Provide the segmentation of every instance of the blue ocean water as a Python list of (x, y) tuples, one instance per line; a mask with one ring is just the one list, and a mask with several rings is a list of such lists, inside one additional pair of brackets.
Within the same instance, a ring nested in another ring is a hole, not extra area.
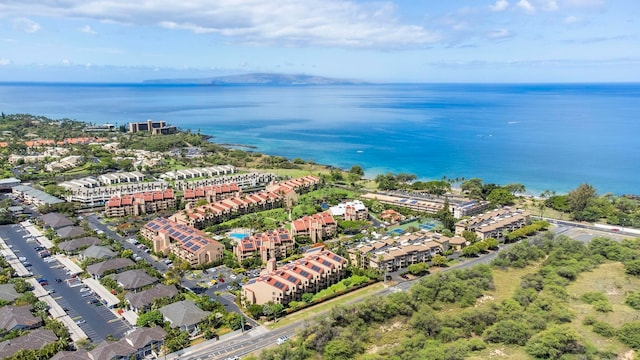
[(0, 83), (0, 110), (6, 113), (28, 113), (57, 118), (69, 118), (88, 122), (121, 124), (149, 119), (164, 120), (181, 128), (190, 129), (214, 136), (213, 142), (256, 145), (257, 151), (347, 168), (355, 164), (361, 165), (368, 176), (389, 172), (415, 173), (421, 179), (476, 177), (499, 184), (518, 182), (525, 184), (529, 192), (536, 193), (549, 189), (563, 193), (587, 181), (603, 193), (640, 193), (640, 84), (401, 84), (322, 86), (210, 86), (123, 84), (48, 84)]

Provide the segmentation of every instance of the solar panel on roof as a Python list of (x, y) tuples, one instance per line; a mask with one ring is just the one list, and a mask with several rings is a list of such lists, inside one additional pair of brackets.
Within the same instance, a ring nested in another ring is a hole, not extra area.
[(289, 236), (286, 234), (281, 234), (280, 237), (280, 239), (287, 239)]
[(309, 277), (310, 274), (306, 271), (304, 270), (300, 270), (300, 274), (304, 276), (305, 277)]
[(200, 246), (198, 245), (194, 245), (190, 248), (194, 251), (196, 251), (200, 249)]
[(320, 272), (321, 270), (321, 268), (316, 265), (312, 265), (311, 268), (313, 270), (317, 272)]
[(274, 284), (274, 286), (275, 286), (280, 289), (282, 290), (285, 286), (286, 285), (278, 281), (277, 280)]
[(296, 283), (298, 279), (291, 275), (288, 275), (287, 280), (293, 283)]
[(327, 260), (323, 260), (322, 263), (323, 265), (331, 267), (330, 266), (332, 265), (331, 262), (330, 262)]

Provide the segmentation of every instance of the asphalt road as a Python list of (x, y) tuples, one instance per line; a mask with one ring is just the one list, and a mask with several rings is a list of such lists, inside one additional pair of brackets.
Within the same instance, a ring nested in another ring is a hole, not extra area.
[(84, 219), (87, 221), (91, 228), (103, 231), (107, 237), (114, 239), (121, 243), (125, 249), (130, 249), (136, 254), (141, 257), (148, 262), (157, 270), (162, 273), (166, 273), (168, 266), (161, 261), (158, 260), (153, 256), (138, 248), (134, 245), (126, 241), (126, 239), (121, 236), (106, 225), (101, 222), (95, 214), (91, 214), (84, 217)]
[(32, 265), (31, 270), (35, 278), (42, 277), (46, 278), (49, 284), (44, 287), (45, 289), (55, 291), (52, 296), (62, 308), (67, 309), (70, 317), (76, 321), (85, 320), (86, 322), (79, 325), (95, 344), (106, 339), (107, 335), (112, 335), (121, 338), (127, 330), (130, 330), (130, 326), (118, 318), (104, 306), (94, 306), (86, 302), (94, 297), (81, 297), (80, 287), (71, 288), (64, 282), (56, 283), (55, 278), (68, 279), (65, 268), (58, 262), (45, 263), (33, 248), (39, 244), (35, 242), (27, 243), (28, 238), (24, 238), (28, 233), (19, 225), (2, 225), (0, 229), (0, 235), (7, 243), (12, 245), (17, 257), (25, 257)]

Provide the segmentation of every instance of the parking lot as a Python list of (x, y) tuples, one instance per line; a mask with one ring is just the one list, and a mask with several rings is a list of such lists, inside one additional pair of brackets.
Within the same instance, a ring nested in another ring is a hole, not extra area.
[(42, 257), (38, 254), (43, 250), (36, 250), (40, 245), (19, 225), (2, 225), (0, 229), (0, 235), (20, 258), (24, 258), (23, 264), (29, 264), (28, 268), (36, 279), (40, 279), (39, 283), (48, 291), (57, 303), (61, 306), (89, 337), (91, 341), (98, 343), (106, 339), (110, 335), (121, 338), (130, 326), (113, 314), (109, 309), (102, 305), (96, 306), (87, 302), (96, 298), (92, 295), (82, 296), (81, 290), (82, 286), (69, 286), (75, 283), (67, 281), (71, 276), (63, 265), (50, 256)]

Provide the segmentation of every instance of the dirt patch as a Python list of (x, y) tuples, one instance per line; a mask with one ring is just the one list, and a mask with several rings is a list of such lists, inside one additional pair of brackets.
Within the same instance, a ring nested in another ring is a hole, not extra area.
[(609, 296), (616, 296), (620, 295), (620, 289), (615, 288), (611, 288), (606, 290), (606, 294)]
[(388, 326), (381, 326), (380, 329), (383, 333), (389, 332), (403, 328), (403, 323), (399, 321), (397, 321)]
[(496, 350), (492, 350), (489, 354), (490, 357), (505, 357), (508, 355), (501, 349), (494, 349)]
[(489, 295), (485, 295), (477, 299), (475, 306), (476, 307), (481, 305), (487, 302), (495, 300), (495, 299), (493, 296)]
[(632, 350), (630, 350), (626, 352), (620, 355), (619, 355), (617, 359), (622, 360), (634, 360), (635, 358), (635, 352)]

